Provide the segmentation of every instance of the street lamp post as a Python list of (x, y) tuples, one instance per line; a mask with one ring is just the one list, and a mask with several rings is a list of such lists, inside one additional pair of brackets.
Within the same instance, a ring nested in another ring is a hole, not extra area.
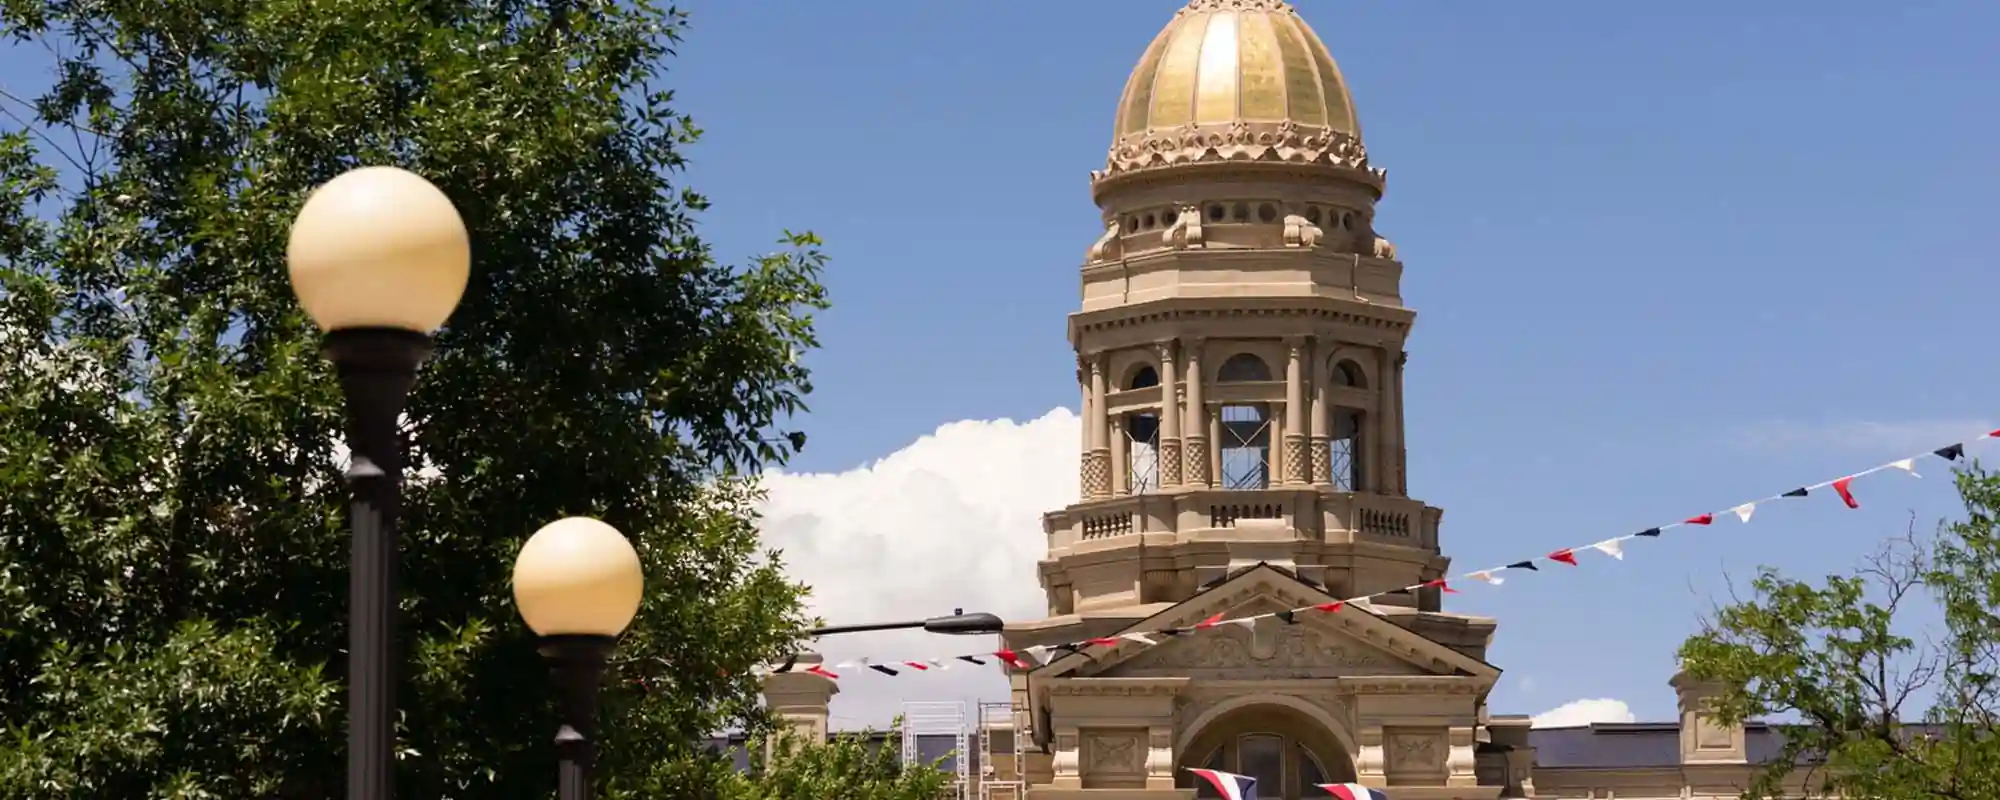
[(529, 538), (518, 554), (512, 578), (516, 604), (526, 624), (540, 636), (540, 652), (549, 660), (558, 703), (559, 800), (584, 800), (590, 796), (591, 770), (595, 756), (596, 712), (600, 684), (607, 660), (619, 636), (634, 617), (643, 596), (643, 571), (638, 555), (622, 533), (595, 518), (569, 517), (546, 525)]
[(808, 638), (854, 633), (921, 628), (930, 633), (950, 635), (976, 635), (1001, 633), (1004, 629), (1004, 621), (994, 614), (983, 612), (966, 613), (961, 609), (955, 609), (953, 614), (918, 620), (828, 626), (812, 629), (807, 634)]
[(349, 726), (347, 796), (351, 800), (391, 800), (393, 792), (397, 532), (402, 464), (398, 422), (419, 367), (431, 350), (430, 333), (442, 326), (459, 303), (469, 276), (470, 246), (461, 217), (444, 194), (419, 176), (394, 168), (372, 167), (350, 171), (321, 186), (308, 199), (291, 228), (287, 251), (290, 282), (303, 308), (325, 334), (323, 353), (333, 362), (346, 403), (350, 464), (345, 475), (351, 492), (352, 539), (349, 604), (348, 704)]

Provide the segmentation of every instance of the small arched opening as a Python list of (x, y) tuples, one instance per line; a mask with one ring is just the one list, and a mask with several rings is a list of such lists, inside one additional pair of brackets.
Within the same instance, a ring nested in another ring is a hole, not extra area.
[[(1182, 753), (1182, 767), (1214, 769), (1257, 778), (1256, 796), (1273, 800), (1300, 800), (1323, 795), (1317, 784), (1352, 782), (1356, 773), (1338, 738), (1320, 722), (1295, 709), (1279, 705), (1256, 704), (1233, 710), (1203, 727)], [(1196, 789), (1196, 798), (1221, 798), (1215, 789), (1184, 769), (1177, 771), (1177, 786)]]
[[(1156, 409), (1127, 414), (1122, 422), (1126, 439), (1126, 473), (1129, 492), (1137, 494), (1156, 491), (1160, 484), (1159, 434), (1160, 426), (1160, 411)], [(1155, 388), (1160, 385), (1159, 375), (1152, 366), (1141, 366), (1130, 375), (1123, 388), (1130, 390)]]
[[(1218, 448), (1221, 484), (1226, 490), (1266, 489), (1270, 484), (1271, 416), (1269, 403), (1227, 404), (1218, 409), (1219, 435)], [(1217, 383), (1272, 381), (1270, 367), (1254, 354), (1240, 353), (1226, 360), (1217, 371)]]
[[(1336, 406), (1329, 410), (1328, 441), (1330, 472), (1330, 482), (1337, 491), (1364, 491), (1363, 459), (1364, 413), (1361, 409)], [(1342, 359), (1332, 364), (1329, 375), (1331, 383), (1336, 387), (1367, 388), (1366, 374), (1356, 362)]]

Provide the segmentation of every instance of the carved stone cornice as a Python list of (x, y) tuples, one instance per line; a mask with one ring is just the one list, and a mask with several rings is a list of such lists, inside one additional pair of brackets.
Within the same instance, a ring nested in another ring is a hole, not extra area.
[(1120, 137), (1109, 150), (1105, 169), (1090, 173), (1094, 185), (1131, 174), (1191, 165), (1218, 163), (1270, 163), (1323, 167), (1379, 190), (1386, 184), (1386, 171), (1371, 166), (1364, 143), (1356, 136), (1322, 126), (1304, 125), (1292, 121), (1258, 122), (1239, 120), (1226, 123), (1183, 126), (1172, 131), (1150, 130)]
[(1282, 0), (1193, 0), (1177, 14), (1182, 15), (1192, 12), (1232, 10), (1295, 12), (1291, 4)]
[(1345, 676), (1333, 679), (1339, 693), (1351, 695), (1481, 695), (1491, 690), (1495, 683), (1494, 679), (1475, 676), (1432, 676)]
[[(1407, 333), (1416, 314), (1405, 309), (1375, 305), (1356, 305), (1350, 309), (1329, 305), (1276, 307), (1221, 307), (1172, 308), (1125, 306), (1097, 311), (1075, 313), (1070, 316), (1071, 334), (1098, 333), (1124, 328), (1182, 322), (1206, 323), (1226, 319), (1272, 319), (1295, 320), (1323, 326), (1341, 325), (1380, 330), (1392, 341)], [(1192, 338), (1184, 338), (1189, 345), (1183, 351), (1198, 350), (1199, 342)]]
[(1187, 687), (1191, 679), (1184, 677), (1164, 677), (1160, 678), (1057, 678), (1045, 679), (1043, 687), (1051, 696), (1126, 697), (1139, 696), (1172, 696), (1178, 694)]

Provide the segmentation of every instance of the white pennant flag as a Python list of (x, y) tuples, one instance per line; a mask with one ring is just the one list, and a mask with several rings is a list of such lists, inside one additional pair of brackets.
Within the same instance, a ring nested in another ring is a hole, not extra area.
[(1504, 579), (1496, 574), (1498, 570), (1484, 570), (1476, 572), (1470, 573), (1466, 577), (1484, 582), (1489, 584), (1498, 586), (1504, 583)]
[(942, 671), (946, 671), (951, 669), (951, 665), (947, 662), (941, 659), (928, 659), (924, 661), (930, 668)]
[(867, 664), (867, 659), (864, 658), (859, 661), (845, 661), (835, 664), (832, 668), (837, 669), (847, 670), (859, 668)]
[(1235, 625), (1246, 630), (1254, 630), (1255, 625), (1260, 616), (1253, 616), (1234, 619), (1226, 620), (1219, 624)]
[(1616, 559), (1622, 560), (1623, 556), (1621, 539), (1613, 539), (1605, 540), (1588, 546)]
[(1890, 466), (1904, 471), (1915, 477), (1921, 477), (1914, 469), (1914, 458), (1907, 458), (1894, 462)]
[(1743, 523), (1749, 523), (1756, 509), (1756, 503), (1746, 503), (1730, 509)]
[(1139, 643), (1146, 646), (1153, 646), (1158, 643), (1143, 633), (1129, 633), (1122, 634), (1119, 638)]
[(1038, 664), (1046, 665), (1049, 661), (1049, 652), (1051, 647), (1047, 645), (1036, 645), (1022, 650), (1021, 653), (1026, 655)]
[(1376, 613), (1374, 608), (1372, 596), (1363, 596), (1345, 601), (1347, 605), (1352, 606), (1369, 613)]

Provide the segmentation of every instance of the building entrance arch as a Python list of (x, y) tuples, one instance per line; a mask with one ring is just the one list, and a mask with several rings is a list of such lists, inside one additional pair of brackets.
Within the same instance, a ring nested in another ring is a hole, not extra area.
[(1301, 800), (1322, 795), (1314, 784), (1352, 782), (1356, 773), (1337, 723), (1322, 710), (1295, 698), (1273, 696), (1244, 698), (1217, 708), (1195, 720), (1180, 742), (1175, 780), (1178, 787), (1197, 789), (1197, 798), (1218, 798), (1222, 796), (1185, 768), (1214, 769), (1258, 778), (1257, 797), (1268, 800)]

